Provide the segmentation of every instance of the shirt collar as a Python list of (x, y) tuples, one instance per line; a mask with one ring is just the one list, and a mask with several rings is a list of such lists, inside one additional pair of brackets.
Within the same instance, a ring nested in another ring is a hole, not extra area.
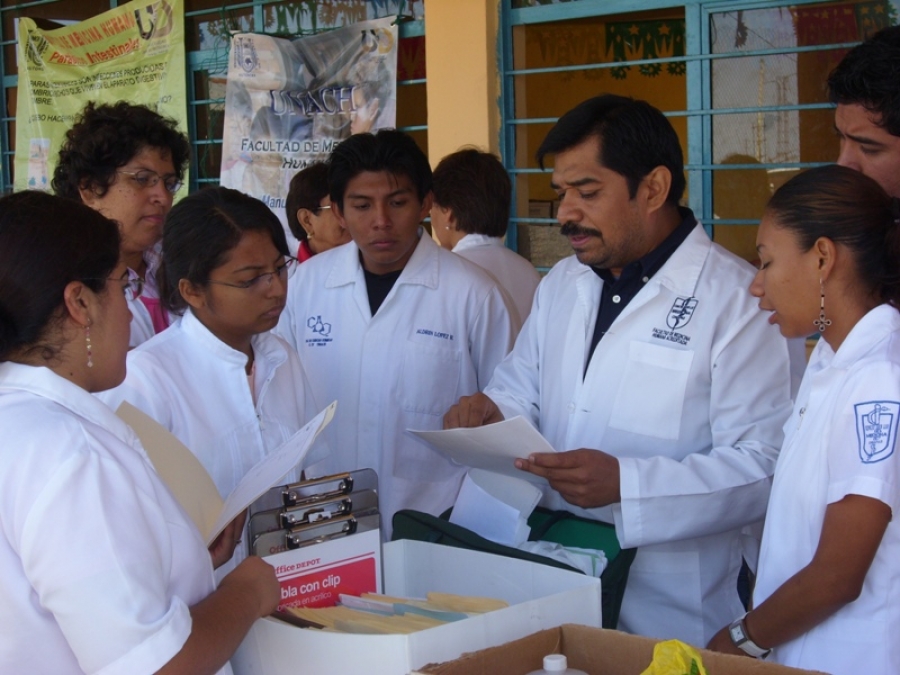
[[(624, 267), (620, 278), (625, 279), (637, 276), (651, 278), (668, 260), (671, 256), (685, 240), (697, 224), (697, 220), (690, 209), (683, 207), (678, 207), (679, 214), (682, 219), (680, 224), (654, 249), (639, 259), (630, 263)], [(607, 283), (612, 283), (616, 281), (610, 270), (591, 266), (591, 269)]]
[(0, 389), (24, 391), (52, 401), (91, 422), (107, 429), (125, 442), (133, 445), (137, 439), (128, 425), (122, 420), (104, 403), (79, 386), (60, 376), (48, 368), (41, 366), (32, 366), (11, 362), (0, 363)]

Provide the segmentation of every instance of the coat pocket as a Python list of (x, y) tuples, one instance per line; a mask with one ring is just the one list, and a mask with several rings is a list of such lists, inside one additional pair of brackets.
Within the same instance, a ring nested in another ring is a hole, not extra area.
[(403, 357), (399, 382), (399, 395), (401, 408), (405, 411), (442, 417), (453, 404), (458, 401), (459, 391), (461, 353), (456, 349), (423, 344), (411, 340), (406, 343)]
[(628, 361), (618, 388), (610, 418), (609, 427), (619, 430), (666, 440), (677, 440), (680, 432), (681, 420), (694, 352), (687, 350), (678, 350), (642, 342), (632, 341), (629, 346)]

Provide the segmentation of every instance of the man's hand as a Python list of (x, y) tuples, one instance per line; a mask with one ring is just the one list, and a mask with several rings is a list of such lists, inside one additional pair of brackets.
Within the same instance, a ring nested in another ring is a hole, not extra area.
[(617, 503), (621, 500), (619, 466), (617, 458), (598, 450), (580, 449), (559, 453), (537, 453), (530, 455), (528, 459), (518, 459), (514, 461), (517, 468), (547, 479), (551, 487), (559, 493), (568, 503), (584, 508), (592, 508)]
[(236, 548), (241, 542), (241, 538), (248, 511), (244, 510), (230, 522), (216, 538), (208, 549), (211, 556), (214, 569), (219, 567), (231, 559)]
[(489, 397), (482, 393), (477, 393), (473, 395), (461, 397), (458, 403), (450, 408), (443, 418), (443, 429), (479, 427), (497, 422), (503, 421), (504, 417), (495, 403)]

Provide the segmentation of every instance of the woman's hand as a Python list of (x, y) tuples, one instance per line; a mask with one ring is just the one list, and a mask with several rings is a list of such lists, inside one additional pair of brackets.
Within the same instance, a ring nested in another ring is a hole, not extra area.
[(245, 510), (229, 523), (217, 537), (209, 547), (209, 552), (212, 559), (213, 567), (217, 568), (227, 562), (232, 558), (237, 546), (242, 542), (242, 535), (248, 512)]

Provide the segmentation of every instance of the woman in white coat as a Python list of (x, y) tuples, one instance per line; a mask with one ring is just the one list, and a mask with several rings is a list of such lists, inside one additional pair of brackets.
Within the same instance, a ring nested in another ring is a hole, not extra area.
[(86, 204), (119, 224), (121, 238), (122, 256), (131, 276), (141, 285), (141, 292), (128, 301), (134, 319), (131, 326), (130, 346), (135, 347), (169, 326), (171, 316), (161, 307), (155, 274), (159, 266), (159, 247), (164, 221), (182, 184), (190, 154), (190, 146), (184, 134), (177, 130), (176, 122), (144, 106), (121, 101), (111, 104), (88, 103), (66, 135), (54, 173), (52, 184), (56, 194)]
[[(305, 425), (319, 410), (296, 351), (268, 331), (277, 323), (285, 304), (288, 279), (296, 260), (290, 257), (280, 221), (261, 201), (237, 191), (222, 187), (205, 189), (177, 203), (166, 220), (163, 242), (163, 263), (159, 275), (162, 302), (171, 313), (182, 315), (170, 328), (140, 346), (128, 355), (128, 373), (123, 384), (102, 397), (115, 409), (124, 400), (142, 410), (169, 430), (196, 455), (213, 479), (222, 496), (226, 498), (249, 469)], [(312, 463), (323, 457), (324, 447), (319, 441), (307, 459)], [(285, 480), (299, 480), (299, 466)]]
[(896, 449), (900, 418), (900, 209), (873, 180), (851, 169), (831, 165), (806, 171), (782, 186), (770, 200), (757, 236), (761, 265), (750, 290), (786, 337), (799, 337), (817, 331), (821, 337), (812, 354), (792, 414), (785, 426), (785, 441), (778, 460), (765, 523), (752, 611), (722, 629), (710, 643), (712, 649), (760, 657), (772, 650), (770, 658), (782, 664), (841, 675), (900, 672), (900, 532), (900, 525), (891, 517), (900, 506), (900, 458)]
[(83, 672), (146, 674), (231, 673), (228, 660), (254, 621), (274, 610), (280, 596), (273, 568), (255, 557), (244, 561), (216, 587), (210, 556), (198, 531), (158, 477), (133, 431), (90, 393), (116, 386), (124, 377), (131, 317), (125, 298), (134, 289), (120, 256), (120, 239), (116, 224), (85, 206), (40, 192), (23, 192), (0, 199), (0, 426), (5, 440), (0, 446), (0, 672), (38, 675)]
[(516, 336), (530, 313), (534, 295), (541, 278), (531, 262), (508, 248), (504, 242), (509, 217), (511, 197), (511, 185), (508, 174), (500, 161), (495, 155), (472, 148), (465, 148), (443, 158), (435, 169), (433, 177), (433, 205), (431, 211), (432, 230), (441, 246), (476, 264), (487, 272), (497, 283), (507, 302)]

